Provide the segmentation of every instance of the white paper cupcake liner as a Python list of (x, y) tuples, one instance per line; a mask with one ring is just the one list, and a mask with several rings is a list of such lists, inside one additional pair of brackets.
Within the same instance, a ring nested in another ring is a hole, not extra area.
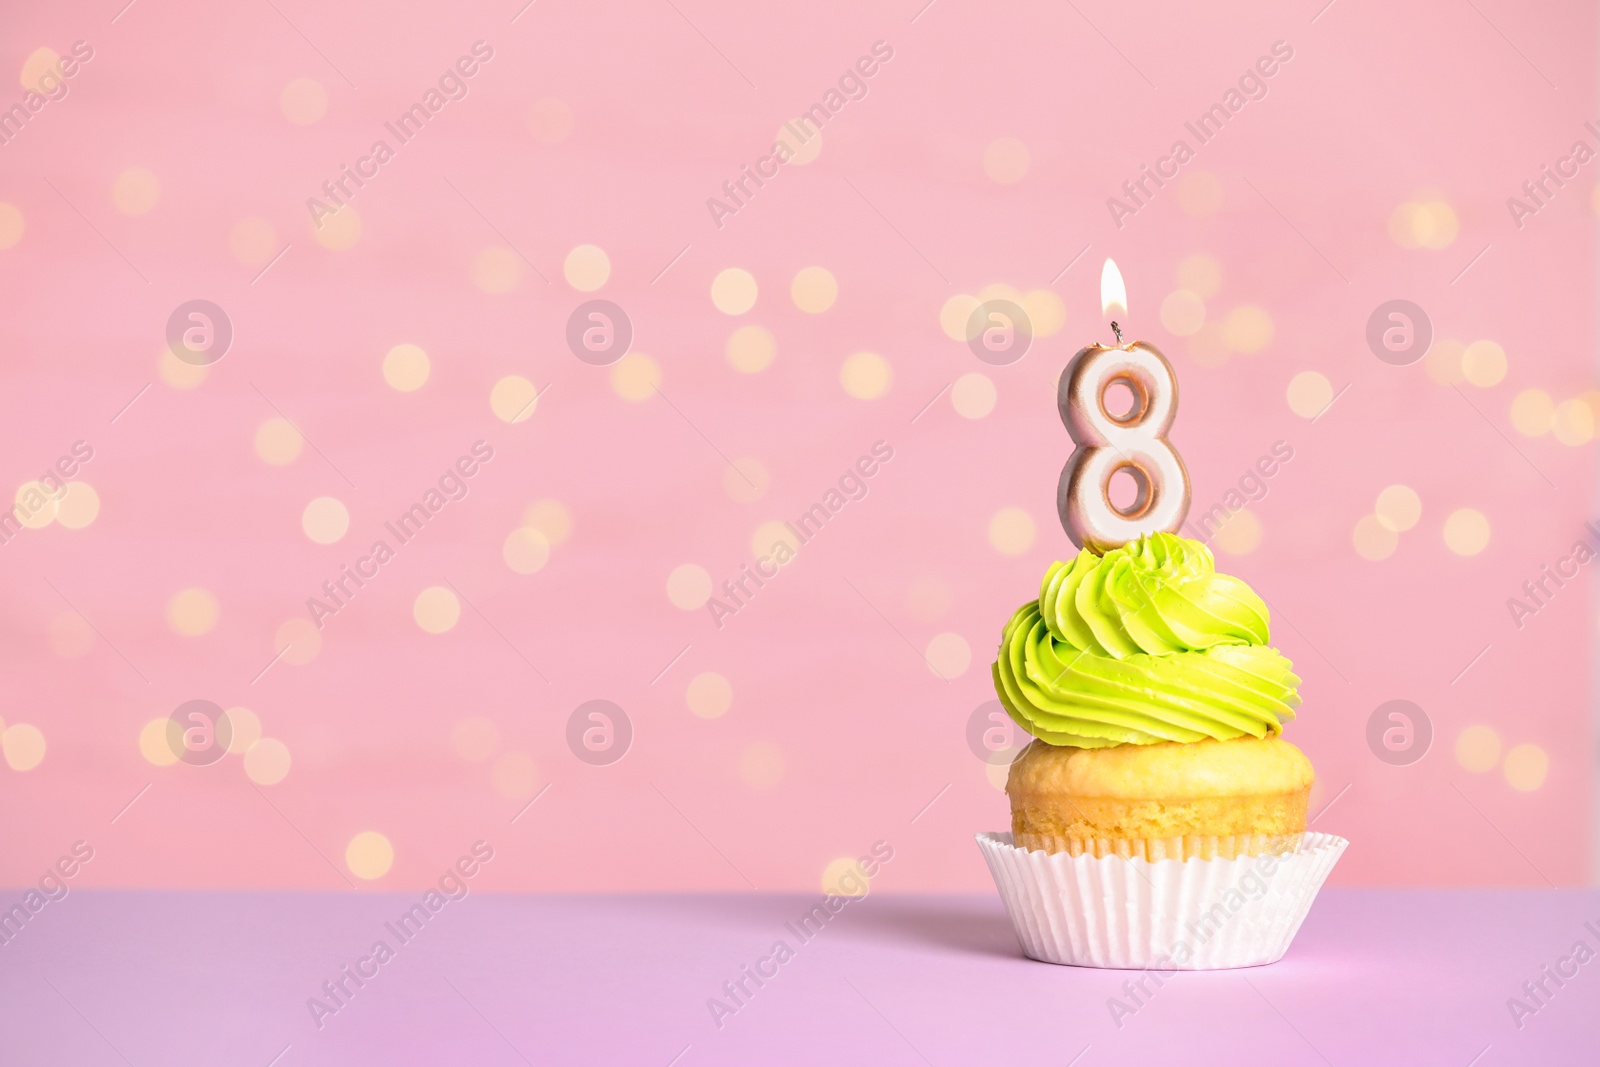
[(1275, 962), (1285, 954), (1319, 890), (1349, 842), (1334, 835), (1308, 832), (1295, 853), (1224, 858), (1151, 861), (1139, 858), (1030, 851), (1014, 846), (1011, 833), (981, 833), (976, 836), (1026, 956), (1055, 964), (1168, 972), (1254, 966)]

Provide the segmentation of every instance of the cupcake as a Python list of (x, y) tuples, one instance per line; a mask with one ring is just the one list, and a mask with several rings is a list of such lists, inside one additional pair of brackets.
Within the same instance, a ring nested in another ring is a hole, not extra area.
[(1307, 830), (1305, 818), (1314, 772), (1303, 752), (1278, 736), (1300, 702), (1290, 661), (1269, 644), (1269, 610), (1245, 581), (1216, 572), (1211, 551), (1198, 542), (1158, 530), (1100, 554), (1085, 548), (1071, 563), (1053, 563), (1043, 578), (1039, 599), (1022, 606), (1007, 623), (993, 672), (996, 692), (1011, 717), (1036, 738), (1011, 765), (1008, 781), (1013, 833), (979, 837), (1027, 955), (1052, 962), (1125, 967), (1227, 967), (1271, 962), (1281, 956), (1346, 842)]

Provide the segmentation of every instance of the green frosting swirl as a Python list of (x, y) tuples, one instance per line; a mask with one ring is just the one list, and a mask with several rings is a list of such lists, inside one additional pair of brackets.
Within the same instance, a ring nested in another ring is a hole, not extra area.
[(1053, 745), (1094, 748), (1114, 745), (1276, 736), (1300, 702), (1291, 663), (1269, 644), (1269, 611), (1258, 595), (1242, 580), (1216, 572), (1212, 554), (1202, 543), (1159, 531), (1099, 556), (1085, 549), (1070, 563), (1054, 562), (1045, 574), (1039, 599), (1021, 607), (1006, 625), (993, 673), (998, 696), (1014, 720), (1031, 734)]

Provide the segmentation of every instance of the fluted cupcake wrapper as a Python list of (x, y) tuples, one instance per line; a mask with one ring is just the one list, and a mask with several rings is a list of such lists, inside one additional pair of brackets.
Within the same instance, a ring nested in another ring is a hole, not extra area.
[(1207, 859), (1163, 860), (1031, 851), (1013, 845), (1011, 833), (981, 833), (976, 836), (1026, 956), (1056, 964), (1169, 972), (1253, 966), (1274, 962), (1283, 957), (1319, 890), (1349, 842), (1332, 834), (1306, 833), (1297, 852)]

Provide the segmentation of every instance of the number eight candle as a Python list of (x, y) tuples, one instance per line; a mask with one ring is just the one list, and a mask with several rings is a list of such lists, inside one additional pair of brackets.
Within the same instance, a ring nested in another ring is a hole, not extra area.
[[(1187, 469), (1167, 437), (1175, 419), (1178, 402), (1177, 379), (1169, 362), (1155, 347), (1141, 340), (1123, 344), (1120, 325), (1113, 319), (1114, 347), (1094, 344), (1080, 350), (1064, 370), (1058, 386), (1058, 409), (1076, 448), (1063, 469), (1058, 486), (1057, 505), (1062, 524), (1074, 544), (1103, 554), (1149, 532), (1177, 532), (1186, 518), (1191, 498)], [(1108, 258), (1102, 271), (1102, 306), (1104, 315), (1126, 314), (1126, 290), (1116, 264)], [(1136, 488), (1132, 502), (1120, 506), (1111, 501), (1112, 478), (1125, 471)], [(1133, 403), (1125, 413), (1113, 414), (1106, 402), (1107, 392), (1118, 383), (1132, 393)]]

